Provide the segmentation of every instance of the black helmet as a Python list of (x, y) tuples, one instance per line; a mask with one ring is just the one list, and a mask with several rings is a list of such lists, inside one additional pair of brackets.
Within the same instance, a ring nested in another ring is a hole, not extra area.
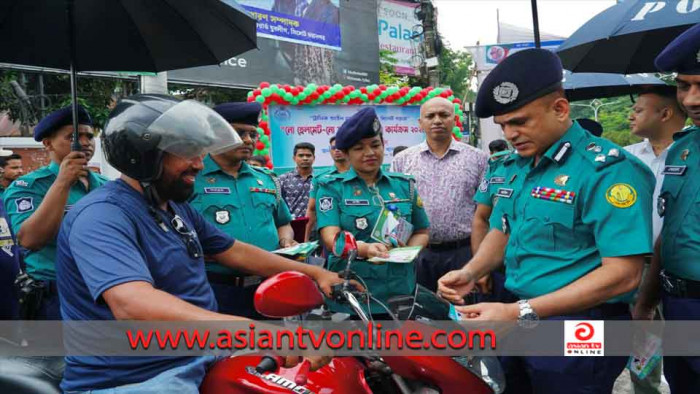
[(242, 143), (234, 129), (217, 113), (204, 105), (193, 100), (180, 101), (171, 96), (154, 94), (140, 94), (122, 99), (110, 114), (102, 138), (103, 150), (109, 163), (123, 174), (142, 182), (153, 182), (161, 176), (163, 152), (168, 152), (184, 158), (190, 158), (209, 153), (219, 153), (229, 150)]

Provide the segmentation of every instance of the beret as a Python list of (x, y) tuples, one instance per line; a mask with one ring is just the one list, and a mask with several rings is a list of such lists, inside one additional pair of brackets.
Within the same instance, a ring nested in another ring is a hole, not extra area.
[(659, 71), (670, 72), (676, 72), (682, 74), (691, 74), (693, 75), (700, 74), (700, 23), (687, 30), (672, 41), (666, 47), (655, 59), (655, 65)]
[(597, 137), (601, 136), (603, 132), (603, 128), (601, 124), (594, 120), (585, 118), (576, 119), (580, 126), (588, 131), (592, 134)]
[(557, 55), (550, 51), (542, 49), (529, 49), (514, 53), (506, 58), (489, 73), (482, 83), (477, 95), (475, 110), (476, 115), (481, 118), (486, 118), (511, 112), (541, 97), (553, 92), (562, 86), (563, 70), (561, 62)]
[[(37, 125), (34, 130), (34, 140), (39, 141), (50, 136), (53, 132), (66, 125), (71, 125), (73, 121), (72, 112), (72, 107), (69, 106), (53, 112), (43, 118)], [(89, 114), (82, 106), (78, 105), (78, 124), (93, 126), (92, 120)]]
[(258, 102), (230, 102), (221, 104), (213, 108), (213, 110), (220, 114), (224, 119), (230, 123), (237, 123), (257, 126), (260, 120), (260, 116), (262, 107)]
[(336, 134), (335, 144), (337, 149), (346, 150), (350, 148), (362, 139), (376, 136), (381, 132), (382, 127), (378, 117), (373, 107), (367, 107), (360, 110), (346, 120), (339, 128)]

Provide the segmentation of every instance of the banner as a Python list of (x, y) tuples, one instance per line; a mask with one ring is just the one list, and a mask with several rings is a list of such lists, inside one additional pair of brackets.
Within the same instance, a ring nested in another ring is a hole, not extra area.
[[(481, 71), (491, 70), (508, 56), (523, 50), (528, 49), (535, 48), (534, 42), (521, 42), (523, 43), (500, 44), (472, 47), (468, 48), (476, 61), (477, 69)], [(551, 41), (541, 41), (541, 48), (553, 51), (557, 49), (563, 42), (563, 40), (553, 40)]]
[(341, 51), (340, 11), (338, 0), (291, 0), (238, 0), (257, 22), (257, 36), (328, 48)]
[[(379, 83), (379, 64), (377, 22), (377, 0), (340, 1), (339, 13), (340, 17), (338, 26), (339, 32), (337, 43), (330, 45), (320, 44), (312, 40), (303, 41), (299, 39), (289, 40), (284, 37), (260, 34), (257, 41), (258, 49), (249, 51), (216, 65), (168, 71), (169, 82), (242, 88), (252, 88), (257, 86), (263, 81), (294, 85), (306, 85), (310, 83), (321, 85), (331, 85), (337, 83), (344, 85), (367, 85)], [(263, 0), (257, 1), (247, 0), (244, 4), (257, 4), (256, 9), (273, 9), (273, 0)], [(281, 23), (290, 33), (293, 27), (295, 31), (303, 27), (288, 26), (276, 17), (275, 23)], [(268, 27), (272, 18), (268, 12)], [(295, 3), (297, 1), (288, 0), (284, 2)], [(342, 34), (342, 50), (340, 37)]]
[(387, 0), (380, 0), (377, 13), (378, 17), (379, 49), (388, 50), (394, 53), (394, 58), (398, 60), (395, 69), (396, 74), (413, 75), (417, 75), (417, 70), (414, 64), (422, 59), (416, 58), (422, 37), (414, 39), (411, 38), (414, 34), (422, 32), (422, 24), (415, 16), (415, 9), (420, 5)]
[[(276, 168), (294, 167), (293, 154), (293, 149), (296, 144), (302, 142), (312, 143), (316, 148), (316, 156), (314, 167), (323, 167), (333, 165), (329, 150), (329, 141), (343, 122), (363, 107), (350, 105), (290, 106), (279, 106), (271, 105), (269, 109), (270, 138), (272, 142), (272, 160)], [(384, 164), (389, 164), (393, 158), (392, 154), (394, 147), (402, 145), (407, 146), (415, 145), (424, 141), (424, 133), (419, 129), (418, 120), (420, 112), (420, 106), (401, 106), (388, 105), (374, 107), (381, 121), (385, 145)]]

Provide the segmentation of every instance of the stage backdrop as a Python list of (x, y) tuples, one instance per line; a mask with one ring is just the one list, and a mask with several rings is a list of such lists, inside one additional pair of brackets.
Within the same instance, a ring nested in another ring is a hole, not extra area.
[[(339, 126), (347, 119), (363, 107), (354, 105), (287, 106), (281, 105), (270, 105), (269, 110), (271, 150), (272, 158), (275, 168), (286, 168), (295, 166), (293, 159), (293, 147), (300, 142), (311, 142), (316, 148), (316, 159), (313, 167), (324, 167), (333, 165), (329, 150), (329, 140), (336, 132)], [(385, 152), (384, 163), (389, 164), (393, 157), (391, 153), (397, 145), (411, 146), (421, 143), (425, 138), (418, 125), (420, 106), (410, 106), (380, 105), (374, 106), (381, 121), (385, 143)]]

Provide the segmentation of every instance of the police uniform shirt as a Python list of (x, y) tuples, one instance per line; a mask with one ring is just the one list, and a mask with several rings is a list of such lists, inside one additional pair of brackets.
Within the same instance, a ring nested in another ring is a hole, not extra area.
[[(51, 163), (19, 178), (10, 184), (3, 197), (5, 209), (10, 219), (12, 228), (15, 234), (18, 233), (23, 223), (38, 209), (49, 189), (57, 178), (61, 165), (53, 161)], [(55, 280), (55, 270), (56, 238), (48, 243), (41, 249), (37, 251), (27, 251), (24, 260), (28, 271), (35, 279), (44, 280)], [(64, 212), (70, 211), (71, 207), (90, 192), (105, 184), (109, 179), (89, 170), (88, 175), (89, 190), (87, 190), (82, 182), (78, 181), (71, 186)]]
[[(204, 168), (196, 178), (194, 191), (190, 204), (210, 222), (230, 236), (269, 251), (279, 249), (278, 228), (290, 223), (292, 219), (289, 209), (282, 199), (279, 185), (274, 174), (267, 170), (250, 166), (243, 162), (236, 178), (224, 172), (221, 168), (209, 155), (204, 160)], [(233, 270), (218, 264), (207, 264), (207, 271), (223, 273), (233, 273)]]
[(20, 251), (16, 244), (14, 235), (11, 230), (8, 218), (3, 206), (0, 206), (0, 305), (0, 320), (13, 320), (19, 317), (19, 307), (14, 286), (14, 281), (19, 271), (20, 265)]
[[(491, 228), (509, 234), (504, 260), (507, 274), (506, 288), (521, 298), (528, 299), (553, 292), (577, 280), (600, 266), (602, 258), (647, 254), (652, 252), (652, 221), (651, 216), (654, 176), (644, 164), (618, 146), (606, 140), (593, 136), (575, 123), (541, 158), (538, 164), (532, 169), (534, 159), (512, 155), (503, 163), (505, 183), (495, 188), (498, 201), (490, 220)], [(629, 301), (631, 294), (626, 294), (608, 302)]]
[(503, 163), (510, 153), (511, 152), (499, 152), (498, 156), (494, 155), (494, 158), (489, 161), (489, 166), (486, 172), (482, 178), (475, 194), (474, 199), (476, 203), (492, 207), (495, 205), (498, 199), (495, 194), (498, 188), (505, 183), (505, 178), (503, 175)]
[[(429, 228), (429, 222), (422, 203), (413, 184), (413, 178), (408, 175), (379, 171), (377, 182), (371, 190), (352, 168), (346, 172), (332, 176), (319, 177), (319, 189), (316, 196), (316, 206), (319, 231), (324, 227), (334, 226), (350, 232), (360, 241), (371, 243), (379, 242), (370, 237), (383, 206), (388, 209), (395, 208), (394, 212), (413, 225), (415, 231)], [(358, 259), (351, 269), (362, 278), (373, 295), (384, 302), (389, 298), (396, 295), (412, 294), (416, 280), (413, 264), (387, 263), (379, 266)], [(345, 268), (345, 262), (331, 255), (328, 262), (328, 270), (339, 272)], [(385, 313), (386, 311), (373, 301), (371, 307), (372, 313)]]
[[(234, 240), (211, 224), (187, 204), (169, 203), (170, 208), (181, 220), (185, 227), (182, 231), (192, 234), (187, 244), (170, 220), (172, 216), (156, 210), (162, 221), (160, 225), (151, 214), (144, 196), (121, 180), (116, 180), (91, 193), (74, 206), (66, 216), (58, 240), (56, 266), (62, 315), (64, 320), (116, 320), (101, 296), (105, 291), (120, 284), (136, 281), (148, 282), (156, 288), (194, 305), (212, 311), (217, 311), (217, 304), (206, 276), (203, 255), (213, 255), (224, 252), (233, 245)], [(160, 373), (191, 361), (192, 357), (124, 357), (102, 356), (98, 357), (68, 356), (61, 389), (68, 392), (90, 390), (102, 387), (112, 387), (141, 382), (152, 378)], [(194, 258), (187, 245), (195, 245), (200, 253)]]
[(663, 217), (664, 223), (661, 233), (661, 257), (664, 269), (681, 278), (700, 281), (700, 265), (689, 263), (696, 261), (700, 251), (700, 210), (698, 206), (700, 202), (700, 127), (695, 126), (674, 135), (675, 141), (669, 150), (664, 171), (664, 181), (657, 204), (657, 212)]

